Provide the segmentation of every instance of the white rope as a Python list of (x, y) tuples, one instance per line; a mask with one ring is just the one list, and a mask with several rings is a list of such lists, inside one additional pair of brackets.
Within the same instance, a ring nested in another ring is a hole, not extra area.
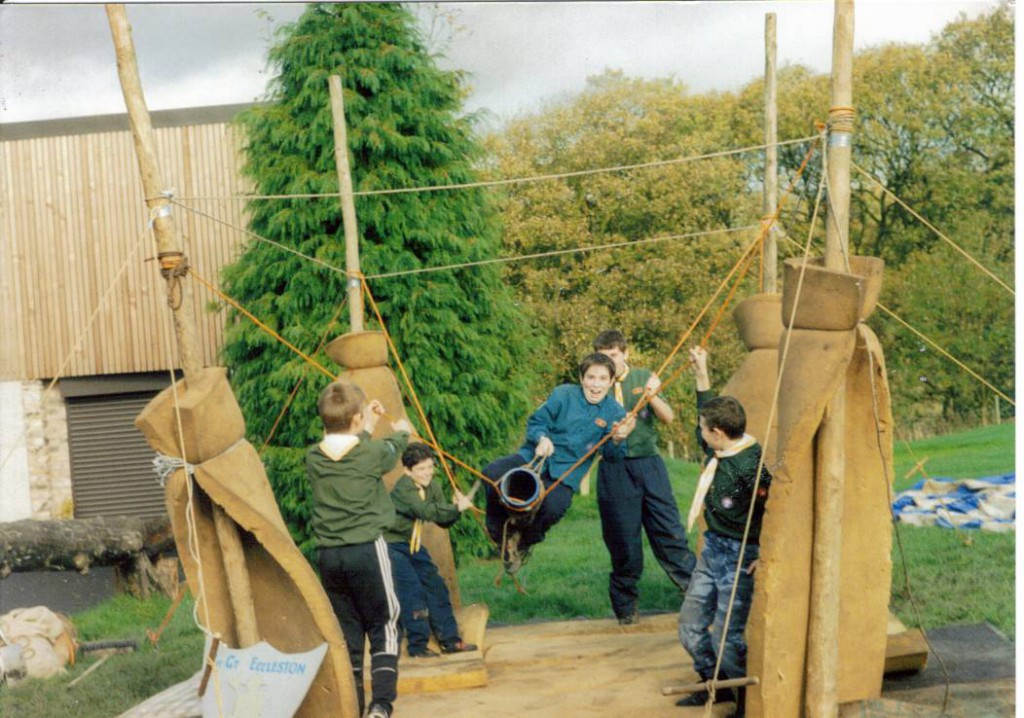
[(185, 470), (189, 476), (194, 476), (195, 472), (195, 466), (189, 463), (182, 458), (170, 456), (157, 452), (152, 463), (159, 480), (160, 486), (164, 489), (167, 481), (174, 472), (181, 469)]
[[(804, 143), (816, 139), (817, 135), (805, 137), (696, 155), (639, 163), (541, 175), (441, 185), (353, 191), (351, 197), (389, 195), (407, 193), (442, 191), (505, 186), (517, 184), (573, 178), (598, 174), (656, 168), (759, 151), (774, 146), (779, 147)], [(215, 196), (185, 196), (178, 198), (182, 201), (215, 201), (305, 199), (312, 199), (342, 197), (342, 192), (325, 193), (263, 194)]]

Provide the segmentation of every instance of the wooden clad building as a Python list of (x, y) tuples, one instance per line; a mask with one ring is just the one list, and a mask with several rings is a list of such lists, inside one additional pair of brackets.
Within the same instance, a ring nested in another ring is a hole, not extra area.
[[(0, 521), (24, 518), (161, 513), (162, 496), (150, 466), (152, 455), (130, 422), (150, 397), (169, 382), (168, 363), (178, 361), (164, 285), (153, 257), (155, 250), (126, 114), (0, 125), (0, 427), (0, 493), (10, 498), (0, 510)], [(230, 122), (246, 105), (152, 112), (163, 179), (175, 197), (231, 197), (245, 193), (248, 186), (241, 176), (241, 131)], [(189, 206), (216, 217), (217, 221), (174, 207), (189, 264), (202, 276), (216, 283), (221, 267), (235, 257), (245, 238), (244, 202), (236, 200), (187, 200)], [(205, 311), (212, 298), (197, 282), (191, 282), (203, 365), (216, 364), (226, 313)], [(55, 376), (60, 378), (53, 391), (43, 392)]]

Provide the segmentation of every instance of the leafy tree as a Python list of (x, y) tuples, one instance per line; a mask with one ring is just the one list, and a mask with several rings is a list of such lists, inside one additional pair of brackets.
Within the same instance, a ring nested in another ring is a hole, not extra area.
[[(763, 157), (757, 152), (728, 159), (580, 176), (513, 186), (503, 200), (506, 252), (518, 254), (630, 241), (625, 249), (566, 254), (514, 265), (507, 274), (522, 302), (541, 318), (551, 337), (551, 364), (564, 367), (585, 348), (594, 330), (617, 325), (632, 336), (646, 364), (658, 364), (737, 257), (739, 237), (639, 245), (640, 238), (756, 223), (760, 215)], [(973, 20), (958, 19), (925, 45), (883, 45), (856, 54), (853, 98), (858, 109), (853, 161), (1010, 285), (1014, 259), (1013, 15), (1005, 4)], [(752, 82), (738, 93), (691, 96), (674, 80), (636, 80), (606, 71), (571, 100), (510, 124), (491, 144), (496, 170), (503, 176), (527, 176), (623, 165), (761, 144), (763, 81)], [(853, 170), (849, 239), (851, 252), (882, 257), (888, 263), (882, 302), (1007, 394), (1013, 392), (1013, 304), (1011, 295), (970, 264), (874, 183)], [(991, 402), (991, 392), (895, 322), (878, 311), (871, 322), (886, 346), (897, 417), (928, 432), (975, 420)], [(811, 135), (829, 109), (829, 77), (798, 66), (779, 72), (779, 137), (784, 140)], [(783, 226), (801, 244), (807, 235), (821, 176), (820, 153), (806, 170), (783, 214)], [(728, 323), (710, 341), (721, 376), (731, 370), (742, 353)], [(805, 156), (806, 144), (780, 147), (780, 186), (784, 188)], [(818, 253), (823, 244), (822, 220), (812, 229)], [(965, 335), (955, 317), (980, 330)], [(738, 296), (756, 291), (756, 282), (748, 281)], [(797, 253), (793, 244), (781, 245), (781, 256)]]
[[(973, 20), (958, 19), (925, 45), (884, 45), (858, 53), (854, 63), (854, 98), (857, 114), (853, 161), (1005, 282), (1013, 286), (1013, 23), (1011, 10), (1005, 4)], [(1013, 391), (1012, 354), (1005, 350), (1013, 328), (1013, 297), (970, 263), (873, 182), (853, 170), (849, 238), (852, 253), (883, 257), (888, 264), (881, 302), (1007, 394)], [(904, 327), (878, 311), (871, 321), (887, 349), (897, 418), (926, 431), (976, 421), (992, 402), (990, 390), (922, 342)], [(791, 66), (779, 73), (780, 138), (805, 135), (813, 120), (825, 119), (829, 102), (829, 77)], [(805, 202), (785, 219), (791, 237), (804, 239), (814, 204)], [(740, 103), (748, 115), (760, 112), (762, 85), (759, 80), (743, 88)], [(782, 174), (790, 175), (803, 157), (803, 147), (780, 150)], [(805, 173), (802, 194), (813, 197), (820, 182), (820, 163), (816, 161)], [(951, 316), (964, 316), (966, 325), (985, 326), (987, 330), (966, 336)], [(822, 247), (820, 225), (815, 233), (818, 248)]]
[[(286, 26), (269, 56), (277, 71), (265, 104), (255, 106), (239, 117), (246, 135), (244, 172), (260, 194), (338, 193), (328, 82), (331, 73), (342, 76), (354, 188), (357, 192), (473, 182), (481, 148), (459, 106), (464, 94), (461, 74), (440, 70), (428, 54), (410, 13), (397, 4), (312, 4), (296, 23)], [(474, 466), (509, 447), (528, 411), (533, 364), (529, 359), (536, 340), (492, 265), (368, 280), (370, 286), (441, 445)], [(310, 543), (308, 494), (302, 464), (303, 449), (322, 435), (314, 403), (328, 378), (249, 322), (232, 316), (223, 353), (253, 441), (263, 443), (297, 382), (303, 380), (290, 411), (283, 418), (264, 457), (276, 495), (293, 534), (307, 549)], [(366, 275), (484, 260), (496, 256), (500, 247), (500, 218), (481, 189), (361, 195), (355, 198), (361, 238), (361, 268)], [(297, 347), (311, 353), (326, 331), (331, 338), (347, 331), (343, 323), (328, 326), (345, 295), (344, 275), (266, 243), (255, 242), (223, 273), (224, 290)], [(344, 267), (344, 233), (337, 197), (253, 201), (248, 206), (252, 232), (334, 267)], [(472, 521), (462, 521), (456, 538), (462, 552), (486, 550), (483, 536)], [(319, 361), (338, 371), (324, 355)]]
[[(587, 252), (570, 252), (510, 265), (506, 275), (522, 300), (539, 319), (551, 338), (550, 364), (564, 372), (552, 378), (568, 379), (576, 358), (590, 351), (592, 338), (602, 328), (619, 327), (630, 337), (632, 354), (637, 361), (656, 368), (690, 325), (755, 234), (751, 232), (644, 243), (646, 239), (758, 224), (760, 199), (749, 191), (745, 159), (732, 157), (516, 184), (507, 190), (503, 203), (506, 252), (517, 255), (623, 243), (625, 247)], [(671, 80), (636, 80), (611, 71), (589, 79), (585, 90), (570, 101), (511, 124), (490, 144), (499, 176), (514, 177), (569, 173), (596, 168), (618, 167), (692, 156), (736, 146), (738, 137), (750, 135), (735, 123), (735, 97), (724, 95), (690, 97), (681, 83)], [(716, 368), (725, 371), (739, 360), (739, 348), (731, 332), (717, 332), (711, 347), (719, 358)], [(693, 421), (684, 414), (672, 437), (688, 442)], [(691, 385), (685, 376), (669, 393), (681, 404)], [(707, 320), (690, 341), (697, 344), (708, 325)], [(677, 367), (686, 352), (664, 374)], [(752, 282), (742, 294), (754, 291)]]

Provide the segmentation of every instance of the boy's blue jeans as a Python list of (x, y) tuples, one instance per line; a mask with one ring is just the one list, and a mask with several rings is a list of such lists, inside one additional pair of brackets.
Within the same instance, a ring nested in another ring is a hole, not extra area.
[[(678, 631), (681, 642), (693, 659), (694, 669), (704, 681), (712, 678), (722, 637), (722, 630), (736, 572), (741, 542), (708, 530), (704, 535), (704, 547), (693, 573), (678, 619)], [(759, 545), (747, 544), (744, 551), (743, 568), (740, 573), (719, 672), (719, 679), (745, 677), (747, 648), (744, 635), (753, 594), (754, 576), (745, 572), (746, 568), (759, 557)]]
[(416, 553), (411, 553), (407, 542), (388, 543), (396, 590), (401, 608), (401, 623), (407, 637), (410, 653), (425, 650), (432, 630), (442, 645), (459, 640), (459, 632), (447, 588), (426, 548), (422, 546)]

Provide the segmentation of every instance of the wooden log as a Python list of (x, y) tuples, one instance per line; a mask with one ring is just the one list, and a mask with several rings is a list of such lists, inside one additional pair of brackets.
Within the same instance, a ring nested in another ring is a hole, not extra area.
[(328, 77), (331, 102), (335, 147), (335, 159), (343, 218), (346, 254), (347, 286), (347, 294), (349, 302), (350, 328), (352, 333), (364, 331), (364, 311), (360, 270), (360, 263), (358, 243), (358, 230), (347, 145), (347, 131), (344, 112), (343, 87), (340, 76), (332, 75)]
[(712, 685), (718, 690), (730, 688), (743, 687), (756, 685), (760, 682), (756, 676), (748, 676), (740, 678), (712, 681), (700, 682), (675, 686), (667, 686), (663, 687), (661, 693), (666, 696), (672, 695), (689, 694), (704, 690), (709, 690)]
[(134, 562), (140, 554), (152, 559), (168, 546), (169, 522), (167, 517), (148, 519), (127, 517), (42, 521), (28, 520), (0, 523), (0, 579), (15, 571), (25, 571), (45, 569), (72, 569), (86, 574), (92, 565), (108, 566)]

